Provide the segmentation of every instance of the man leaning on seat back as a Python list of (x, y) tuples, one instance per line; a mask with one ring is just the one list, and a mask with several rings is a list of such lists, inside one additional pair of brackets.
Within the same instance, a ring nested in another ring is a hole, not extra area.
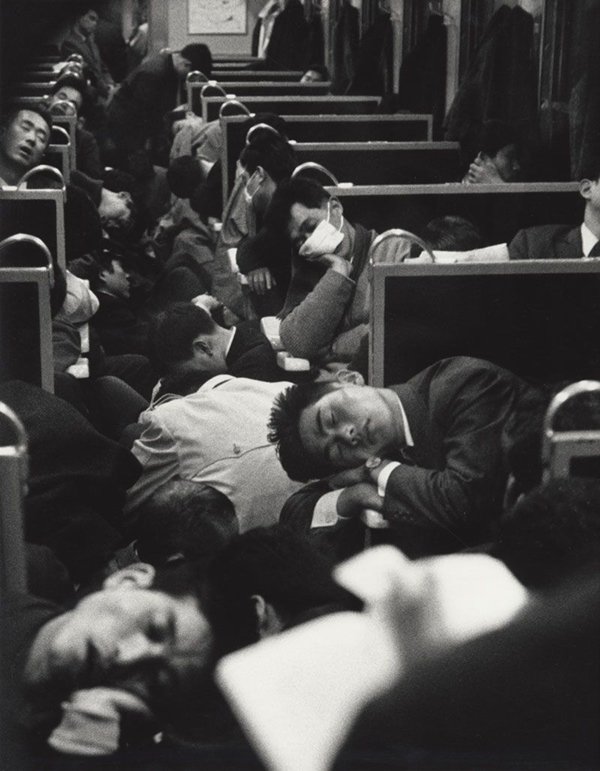
[(401, 385), (384, 388), (367, 387), (356, 373), (340, 371), (334, 380), (295, 386), (277, 399), (271, 416), (271, 439), (277, 443), (280, 460), (290, 477), (299, 480), (322, 479), (303, 488), (286, 503), (281, 518), (293, 527), (329, 542), (340, 556), (336, 546), (346, 527), (352, 528), (364, 509), (376, 509), (389, 524), (391, 540), (410, 556), (456, 551), (489, 540), (491, 522), (501, 511), (506, 475), (502, 458), (501, 439), (502, 428), (517, 401), (527, 392), (527, 386), (510, 372), (485, 361), (458, 356), (437, 362)]
[(576, 227), (570, 225), (552, 224), (523, 229), (519, 231), (509, 245), (509, 258), (515, 260), (538, 259), (575, 259), (600, 257), (600, 161), (595, 160), (588, 168), (585, 176), (579, 182), (579, 193), (585, 201), (584, 217), (581, 225)]

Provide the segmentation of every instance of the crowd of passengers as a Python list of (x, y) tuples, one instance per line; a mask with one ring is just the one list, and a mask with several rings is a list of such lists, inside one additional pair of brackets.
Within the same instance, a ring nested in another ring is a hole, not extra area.
[[(9, 769), (86, 767), (247, 769), (263, 767), (241, 706), (214, 684), (223, 657), (277, 637), (282, 652), (251, 686), (303, 732), (302, 711), (289, 705), (303, 702), (329, 645), (350, 615), (374, 636), (352, 667), (323, 666), (331, 691), (360, 678), (371, 658), (390, 676), (375, 689), (356, 687), (331, 758), (339, 769), (532, 767), (591, 768), (598, 762), (600, 488), (595, 478), (546, 479), (541, 454), (543, 417), (551, 398), (565, 383), (529, 382), (487, 361), (462, 356), (440, 360), (405, 382), (379, 389), (366, 384), (366, 340), (369, 317), (369, 249), (377, 233), (345, 218), (343, 204), (314, 179), (291, 176), (297, 163), (282, 117), (263, 113), (247, 119), (252, 131), (238, 160), (235, 185), (222, 209), (220, 122), (204, 122), (181, 103), (186, 73), (197, 69), (211, 76), (211, 52), (201, 43), (150, 55), (116, 82), (93, 41), (98, 14), (83, 7), (64, 48), (92, 58), (65, 68), (42, 103), (6, 107), (0, 134), (0, 186), (11, 187), (44, 159), (54, 116), (67, 109), (77, 112), (76, 157), (65, 204), (66, 273), (57, 268), (52, 295), (55, 394), (16, 380), (0, 384), (0, 399), (17, 413), (28, 435), (29, 477), (24, 503), (28, 593), (11, 595), (2, 603), (3, 746)], [(508, 246), (511, 259), (600, 257), (600, 160), (579, 183), (586, 210), (577, 228), (555, 224), (519, 231)], [(511, 127), (495, 120), (480, 127), (480, 150), (465, 170), (464, 184), (505, 183), (521, 178), (518, 144)], [(458, 217), (443, 217), (429, 223), (424, 238), (431, 249), (467, 251), (483, 245), (476, 225)], [(285, 372), (260, 327), (261, 317), (278, 315), (283, 348), (312, 364), (309, 372)], [(589, 428), (599, 416), (593, 395), (559, 415), (562, 430)], [(320, 622), (323, 634), (300, 659), (294, 636)], [(27, 181), (30, 188), (51, 185), (42, 172)], [(291, 692), (282, 697), (288, 660)], [(336, 638), (341, 662), (349, 640)], [(84, 358), (85, 378), (73, 374)], [(310, 79), (327, 77), (314, 65)]]

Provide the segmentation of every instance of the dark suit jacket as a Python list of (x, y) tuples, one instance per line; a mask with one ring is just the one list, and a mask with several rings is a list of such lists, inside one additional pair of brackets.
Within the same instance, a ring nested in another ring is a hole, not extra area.
[(266, 53), (266, 60), (268, 68), (284, 70), (304, 70), (308, 64), (307, 60), (308, 24), (304, 15), (304, 9), (299, 0), (287, 0), (284, 9), (275, 19)]
[(65, 565), (75, 581), (85, 580), (112, 557), (115, 549), (122, 545), (120, 518), (126, 490), (139, 476), (141, 468), (136, 459), (122, 446), (99, 433), (75, 408), (62, 399), (32, 385), (17, 380), (0, 384), (0, 399), (15, 411), (23, 423), (28, 437), (29, 470), (28, 491), (25, 500), (25, 537), (29, 542), (47, 545)]
[(107, 96), (109, 91), (109, 87), (113, 82), (112, 77), (107, 67), (101, 57), (99, 49), (93, 37), (85, 40), (73, 30), (62, 43), (61, 52), (65, 58), (72, 54), (78, 54), (82, 56), (87, 67), (92, 77), (92, 81), (101, 96)]
[(148, 324), (137, 316), (132, 306), (125, 300), (98, 290), (97, 294), (100, 304), (98, 310), (91, 320), (91, 324), (97, 331), (102, 345), (106, 353), (111, 355), (122, 354), (135, 354), (148, 355)]
[[(502, 428), (516, 400), (527, 387), (513, 374), (486, 361), (464, 357), (456, 357), (443, 360), (419, 373), (404, 384), (392, 387), (404, 407), (415, 446), (399, 450), (392, 459), (402, 462), (389, 477), (384, 504), (384, 514), (392, 525), (392, 539), (410, 556), (456, 551), (488, 539), (491, 520), (500, 512), (506, 477), (503, 467), (501, 447)], [(304, 533), (309, 533), (314, 507), (319, 498), (330, 489), (326, 481), (311, 484), (294, 494), (282, 509), (281, 520)], [(326, 530), (345, 528), (345, 522)]]
[(580, 226), (574, 228), (568, 225), (546, 225), (519, 230), (509, 245), (509, 257), (513, 260), (551, 259), (580, 259), (583, 255), (583, 249)]
[(257, 329), (247, 322), (241, 322), (237, 327), (226, 361), (230, 374), (239, 377), (243, 377), (272, 382), (278, 382), (287, 379), (287, 373), (278, 367), (274, 350), (268, 340), (261, 331)]
[(114, 95), (108, 109), (109, 130), (117, 146), (125, 147), (130, 152), (144, 146), (147, 139), (152, 138), (156, 139), (164, 133), (163, 117), (176, 106), (179, 84), (178, 78), (173, 66), (170, 53), (159, 53), (146, 59), (128, 75)]

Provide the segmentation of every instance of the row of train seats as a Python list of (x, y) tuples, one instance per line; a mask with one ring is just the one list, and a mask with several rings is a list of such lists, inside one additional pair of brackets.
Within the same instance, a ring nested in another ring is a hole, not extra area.
[[(253, 72), (245, 68), (251, 60), (216, 58), (213, 80), (191, 72), (187, 83), (190, 106), (206, 120), (220, 119), (223, 130), (222, 162), (224, 205), (234, 182), (235, 164), (245, 143), (247, 114), (275, 112), (285, 118), (288, 134), (301, 164), (317, 164), (329, 171), (330, 192), (342, 201), (346, 218), (381, 232), (398, 227), (417, 233), (434, 217), (453, 214), (469, 218), (480, 230), (486, 245), (507, 243), (520, 228), (552, 222), (580, 223), (583, 205), (575, 183), (507, 183), (499, 185), (467, 186), (460, 184), (460, 159), (458, 143), (432, 141), (432, 116), (406, 113), (382, 115), (380, 97), (328, 95), (329, 84), (300, 84), (300, 72)], [(567, 266), (554, 262), (548, 267), (538, 261), (519, 273), (517, 265), (403, 265), (374, 267), (370, 360), (371, 372), (378, 384), (406, 377), (433, 358), (460, 353), (485, 356), (523, 372), (544, 375), (544, 366), (532, 367), (532, 361), (564, 361), (565, 378), (579, 371), (579, 364), (568, 371), (573, 358), (535, 354), (540, 335), (548, 346), (554, 345), (544, 330), (559, 328), (560, 306), (557, 295), (561, 286), (588, 286), (595, 285), (596, 262)], [(59, 266), (65, 267), (64, 220), (65, 184), (58, 190), (17, 189), (0, 191), (0, 238), (26, 232), (42, 240)], [(59, 118), (47, 162), (61, 168), (65, 182), (74, 163), (74, 117), (67, 115)], [(32, 65), (19, 100), (24, 104), (48, 92), (57, 63), (40, 61)], [(404, 355), (402, 366), (388, 353), (393, 339), (397, 350), (400, 326), (412, 338), (402, 343), (414, 350), (414, 365)], [(512, 357), (498, 353), (502, 340), (506, 351), (521, 337), (520, 352)], [(227, 104), (242, 103), (244, 115), (227, 115)], [(431, 350), (418, 342), (420, 334), (432, 339)], [(477, 341), (463, 333), (473, 326), (480, 333)], [(593, 302), (581, 304), (586, 315), (593, 315)], [(423, 273), (409, 279), (408, 270)], [(570, 348), (565, 339), (555, 345)], [(436, 326), (438, 333), (422, 332)], [(456, 313), (457, 306), (463, 310), (459, 320)], [(588, 274), (595, 278), (586, 285)]]

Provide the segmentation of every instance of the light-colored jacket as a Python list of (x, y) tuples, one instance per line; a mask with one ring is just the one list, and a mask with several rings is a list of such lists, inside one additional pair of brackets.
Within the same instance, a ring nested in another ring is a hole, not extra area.
[(275, 447), (267, 439), (269, 416), (275, 397), (291, 383), (285, 382), (270, 383), (223, 375), (211, 379), (193, 394), (161, 403), (141, 414), (139, 421), (144, 427), (143, 435), (134, 443), (133, 453), (143, 467), (142, 475), (129, 491), (125, 512), (127, 516), (147, 500), (158, 487), (177, 476), (209, 485), (226, 495), (233, 503), (241, 531), (276, 523), (284, 503), (301, 485), (289, 479), (277, 457)]

